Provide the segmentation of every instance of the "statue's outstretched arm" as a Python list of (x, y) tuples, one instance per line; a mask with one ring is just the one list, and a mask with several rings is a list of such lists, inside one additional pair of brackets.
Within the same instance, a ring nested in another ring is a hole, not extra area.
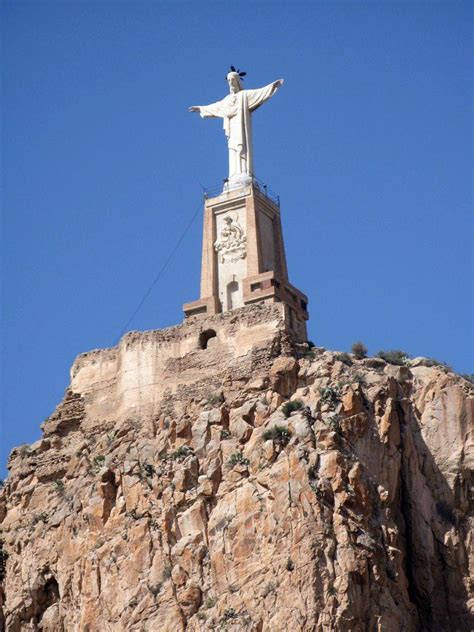
[(283, 79), (279, 79), (259, 89), (250, 90), (246, 90), (248, 102), (249, 107), (250, 111), (253, 111), (262, 105), (266, 101), (273, 96), (278, 89), (283, 85), (284, 81)]
[(222, 108), (222, 102), (220, 101), (218, 102), (204, 106), (192, 106), (188, 108), (188, 111), (193, 112), (199, 112), (201, 117), (217, 117), (222, 118), (224, 115)]

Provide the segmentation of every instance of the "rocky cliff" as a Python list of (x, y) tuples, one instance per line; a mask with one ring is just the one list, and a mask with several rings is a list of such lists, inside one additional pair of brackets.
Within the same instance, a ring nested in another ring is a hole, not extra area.
[[(170, 333), (129, 334), (118, 349), (82, 355), (73, 367), (71, 384), (62, 403), (44, 424), (42, 440), (13, 450), (0, 503), (3, 625), (8, 632), (39, 630), (57, 632), (250, 630), (255, 631), (460, 631), (473, 629), (472, 462), (473, 384), (441, 367), (428, 367), (421, 359), (408, 367), (396, 367), (378, 359), (356, 360), (317, 348), (298, 360), (279, 329), (272, 342), (246, 346), (238, 363), (208, 347), (173, 355), (155, 387), (127, 382), (139, 369), (123, 369), (132, 356), (148, 376), (145, 345), (155, 345), (153, 367), (160, 361), (155, 341), (174, 338)], [(240, 325), (228, 319), (228, 327)]]

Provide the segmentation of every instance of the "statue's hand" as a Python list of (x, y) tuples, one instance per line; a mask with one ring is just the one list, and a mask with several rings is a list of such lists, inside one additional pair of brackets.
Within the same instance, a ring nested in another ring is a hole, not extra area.
[(279, 79), (274, 82), (274, 86), (277, 87), (277, 88), (282, 86), (284, 82), (284, 79)]
[(192, 106), (188, 108), (188, 111), (191, 112), (199, 112), (200, 110), (199, 106)]

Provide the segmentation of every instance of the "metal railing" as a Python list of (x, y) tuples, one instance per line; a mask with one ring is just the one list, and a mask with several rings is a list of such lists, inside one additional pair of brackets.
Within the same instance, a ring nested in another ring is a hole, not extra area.
[[(273, 202), (280, 208), (280, 196), (270, 189), (265, 183), (261, 181), (256, 178), (253, 178), (252, 185), (262, 194)], [(207, 188), (204, 189), (204, 198), (206, 199), (219, 196), (227, 191), (220, 186), (217, 187)], [(227, 182), (227, 178), (223, 180), (224, 187)]]

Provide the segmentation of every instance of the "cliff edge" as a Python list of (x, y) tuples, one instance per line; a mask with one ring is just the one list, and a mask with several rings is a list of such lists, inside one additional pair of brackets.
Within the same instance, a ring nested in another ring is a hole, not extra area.
[(73, 366), (70, 386), (61, 404), (43, 426), (43, 439), (12, 451), (9, 475), (0, 498), (1, 540), (0, 567), (3, 626), (6, 631), (202, 631), (206, 630), (301, 631), (457, 631), (474, 629), (471, 472), (473, 468), (472, 433), (474, 385), (448, 370), (419, 361), (402, 368), (374, 358), (359, 360), (317, 348), (298, 358), (287, 337), (279, 308), (246, 308), (245, 316), (214, 317), (215, 328), (203, 324), (126, 336), (117, 348), (81, 355)]

